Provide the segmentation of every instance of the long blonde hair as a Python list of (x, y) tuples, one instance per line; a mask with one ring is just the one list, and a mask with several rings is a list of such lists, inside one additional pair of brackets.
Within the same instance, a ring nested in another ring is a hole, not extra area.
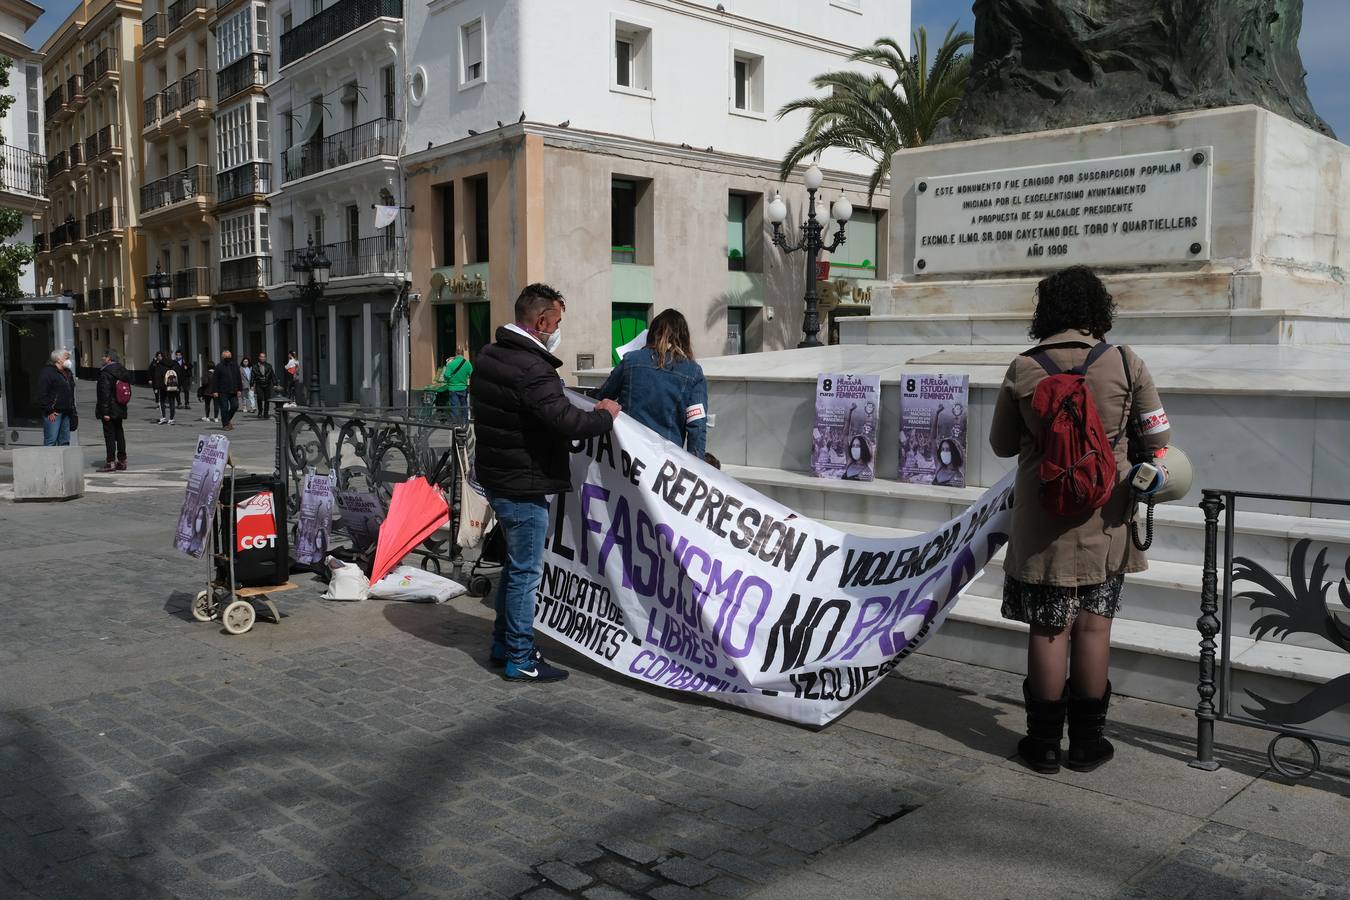
[(646, 346), (652, 350), (658, 365), (663, 368), (681, 360), (694, 361), (687, 321), (680, 312), (672, 308), (668, 308), (656, 316), (649, 326)]

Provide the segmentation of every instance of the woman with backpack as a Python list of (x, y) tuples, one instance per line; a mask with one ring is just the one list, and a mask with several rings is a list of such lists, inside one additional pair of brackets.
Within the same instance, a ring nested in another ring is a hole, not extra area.
[(96, 471), (103, 473), (126, 470), (127, 466), (127, 453), (124, 424), (132, 394), (127, 372), (120, 364), (116, 351), (110, 349), (105, 352), (96, 385), (96, 403), (95, 414), (101, 421), (105, 441), (106, 463)]
[(208, 360), (201, 378), (197, 394), (203, 405), (205, 415), (199, 420), (205, 422), (213, 422), (218, 421), (219, 413), (219, 402), (214, 396), (216, 391), (215, 384), (215, 364)]
[(160, 415), (157, 424), (175, 425), (176, 410), (186, 381), (183, 371), (177, 360), (162, 353), (160, 363), (152, 369), (151, 374), (159, 401)]
[[(1024, 686), (1028, 735), (1019, 742), (1018, 755), (1032, 770), (1053, 774), (1062, 764), (1077, 771), (1090, 771), (1113, 757), (1113, 746), (1102, 736), (1111, 692), (1108, 676), (1111, 622), (1119, 610), (1124, 574), (1146, 570), (1145, 555), (1133, 546), (1127, 528), (1135, 503), (1127, 477), (1131, 452), (1155, 451), (1166, 445), (1170, 434), (1153, 379), (1143, 361), (1127, 347), (1112, 347), (1103, 340), (1112, 327), (1115, 306), (1103, 283), (1087, 267), (1073, 266), (1042, 280), (1036, 288), (1037, 303), (1029, 334), (1038, 344), (1013, 359), (996, 399), (989, 444), (997, 456), (1018, 458), (1012, 526), (1004, 567), (1003, 617), (1029, 624), (1027, 676)], [(1069, 735), (1068, 755), (1063, 758), (1060, 745), (1067, 716)]]

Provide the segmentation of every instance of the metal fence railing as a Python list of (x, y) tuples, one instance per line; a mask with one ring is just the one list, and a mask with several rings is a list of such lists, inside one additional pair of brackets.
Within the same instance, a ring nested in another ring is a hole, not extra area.
[(354, 162), (379, 156), (397, 154), (399, 121), (381, 118), (364, 123), (323, 138), (285, 150), (282, 154), (284, 177), (287, 182)]
[(338, 2), (283, 33), (280, 38), (280, 65), (285, 66), (380, 17), (403, 18), (403, 0), (340, 0)]

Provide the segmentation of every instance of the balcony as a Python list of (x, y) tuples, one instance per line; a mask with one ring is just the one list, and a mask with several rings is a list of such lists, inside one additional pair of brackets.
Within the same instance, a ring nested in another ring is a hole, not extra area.
[(81, 234), (80, 223), (73, 219), (58, 226), (50, 232), (49, 237), (50, 246), (53, 251), (81, 240)]
[(45, 98), (44, 105), (44, 111), (46, 119), (50, 122), (59, 116), (64, 109), (66, 104), (65, 94), (63, 86), (59, 86)]
[[(337, 278), (402, 273), (404, 236), (389, 237), (381, 235), (356, 241), (325, 245), (324, 251), (332, 263), (330, 278)], [(290, 250), (284, 254), (285, 276), (287, 281), (293, 281), (297, 250)]]
[(47, 252), (47, 239), (48, 237), (46, 233), (35, 233), (33, 239), (33, 246), (35, 253), (43, 253)]
[(377, 119), (354, 127), (325, 138), (282, 151), (282, 159), (286, 182), (291, 181), (354, 162), (384, 155), (395, 155), (397, 151), (399, 120)]
[(145, 19), (143, 23), (142, 44), (143, 53), (148, 53), (155, 50), (162, 50), (165, 44), (165, 39), (169, 33), (167, 18), (163, 13), (155, 13)]
[(401, 19), (403, 15), (403, 0), (340, 0), (335, 4), (280, 35), (280, 65), (284, 67), (377, 19), (385, 17)]
[(67, 152), (71, 174), (78, 174), (86, 166), (86, 159), (84, 151), (84, 144), (77, 142), (69, 147)]
[(179, 0), (168, 7), (167, 17), (168, 33), (172, 33), (183, 27), (198, 24), (205, 24), (208, 14), (208, 8), (205, 0)]
[(84, 66), (83, 77), (86, 92), (89, 96), (93, 96), (105, 86), (115, 83), (119, 79), (118, 60), (109, 49), (104, 49), (97, 54), (95, 58)]
[(87, 98), (85, 91), (85, 80), (82, 74), (74, 74), (67, 80), (66, 87), (66, 95), (69, 103), (73, 109), (78, 109), (83, 105)]
[(243, 291), (263, 292), (267, 284), (271, 283), (271, 257), (251, 257), (221, 262), (219, 293)]
[(88, 161), (93, 164), (100, 167), (114, 162), (122, 156), (122, 148), (116, 125), (107, 125), (94, 135), (85, 140), (85, 154)]
[(17, 209), (26, 213), (36, 212), (46, 204), (47, 167), (43, 156), (15, 146), (0, 146), (0, 205)]
[(143, 217), (159, 216), (158, 211), (172, 208), (190, 214), (199, 214), (204, 217), (212, 200), (213, 177), (210, 167), (205, 165), (195, 165), (144, 186), (140, 189), (141, 212)]
[(94, 312), (117, 309), (119, 305), (118, 300), (118, 291), (114, 286), (92, 288), (84, 294), (82, 308), (76, 312)]
[(85, 234), (95, 240), (106, 240), (116, 236), (116, 233), (120, 231), (119, 218), (112, 207), (108, 207), (89, 214), (85, 218)]
[(47, 162), (47, 178), (49, 182), (56, 180), (69, 170), (70, 166), (67, 153), (64, 151), (52, 157)]
[(270, 58), (268, 54), (252, 53), (231, 64), (217, 74), (217, 102), (221, 103), (237, 94), (254, 86), (261, 86), (266, 83), (269, 72)]
[(178, 81), (145, 100), (144, 113), (144, 133), (149, 138), (165, 137), (177, 132), (184, 131), (196, 123), (209, 121), (214, 105), (203, 89), (207, 70), (199, 69), (186, 74)]
[(195, 298), (209, 298), (211, 294), (212, 270), (208, 267), (195, 267), (175, 271), (172, 276), (173, 284), (173, 298), (177, 300)]
[(271, 164), (254, 162), (217, 175), (217, 190), (216, 201), (219, 206), (241, 198), (271, 193)]

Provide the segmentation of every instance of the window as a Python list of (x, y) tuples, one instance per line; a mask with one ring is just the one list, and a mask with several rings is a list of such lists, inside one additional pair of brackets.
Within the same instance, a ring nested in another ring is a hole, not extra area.
[(351, 255), (356, 255), (360, 237), (359, 233), (360, 229), (360, 213), (359, 206), (355, 205), (350, 205), (346, 207), (346, 215), (347, 237), (351, 249), (350, 251)]
[(454, 187), (452, 183), (437, 188), (441, 206), (441, 243), (440, 266), (453, 266), (455, 262), (455, 232)]
[(487, 175), (467, 179), (466, 184), (472, 198), (474, 228), (473, 241), (473, 263), (489, 262), (489, 197)]
[(393, 66), (385, 66), (382, 71), (383, 101), (384, 119), (391, 121), (397, 119), (395, 104), (395, 75)]
[(252, 50), (252, 41), (251, 30), (255, 15), (252, 9), (245, 8), (227, 19), (218, 26), (216, 34), (217, 58), (217, 68), (222, 69), (249, 54)]
[(732, 107), (734, 111), (753, 114), (762, 114), (764, 109), (763, 83), (763, 57), (746, 52), (738, 51), (733, 55), (732, 76), (733, 85), (732, 96)]
[[(853, 212), (845, 231), (847, 242), (831, 255), (831, 277), (870, 279), (876, 278), (878, 263), (878, 244), (880, 215), (878, 211), (862, 209)], [(838, 223), (831, 222), (824, 239), (829, 242), (838, 229)]]
[(257, 49), (260, 52), (266, 53), (270, 51), (267, 10), (264, 5), (259, 5), (254, 7), (256, 16), (255, 31), (256, 31)]
[(461, 86), (466, 87), (483, 81), (485, 76), (485, 64), (483, 20), (479, 19), (461, 27), (461, 58), (463, 62), (461, 76)]
[(218, 115), (216, 119), (217, 129), (217, 171), (225, 171), (246, 164), (254, 159), (252, 127), (252, 104), (243, 104)]
[(311, 0), (311, 9), (310, 16), (311, 18), (319, 15), (323, 9), (323, 0)]
[(269, 111), (266, 101), (259, 101), (256, 108), (257, 138), (257, 149), (255, 159), (265, 161), (270, 160), (270, 123), (268, 117)]
[(292, 30), (293, 26), (293, 18), (292, 13), (288, 11), (282, 14), (281, 19), (281, 32), (284, 34)]
[(312, 219), (312, 236), (316, 247), (322, 246), (324, 242), (324, 218), (322, 213), (316, 213)]
[(650, 94), (652, 89), (651, 42), (651, 28), (639, 25), (615, 20), (614, 24), (613, 39), (614, 52), (613, 63), (613, 89), (628, 93)]
[(737, 355), (745, 353), (746, 309), (742, 307), (729, 307), (727, 311), (727, 338), (725, 350), (725, 355)]
[(271, 249), (270, 245), (269, 222), (269, 215), (267, 211), (263, 210), (258, 210), (258, 236), (257, 253), (264, 256), (270, 255)]
[(25, 66), (27, 117), (28, 147), (31, 152), (41, 153), (41, 126), (39, 116), (41, 98), (40, 93), (40, 72), (38, 66), (30, 64)]
[(745, 195), (731, 193), (728, 199), (727, 231), (728, 237), (728, 271), (746, 271), (746, 224), (748, 200)]
[(612, 249), (612, 263), (634, 263), (636, 259), (636, 234), (638, 191), (636, 182), (630, 180), (614, 179), (612, 183), (611, 237)]

